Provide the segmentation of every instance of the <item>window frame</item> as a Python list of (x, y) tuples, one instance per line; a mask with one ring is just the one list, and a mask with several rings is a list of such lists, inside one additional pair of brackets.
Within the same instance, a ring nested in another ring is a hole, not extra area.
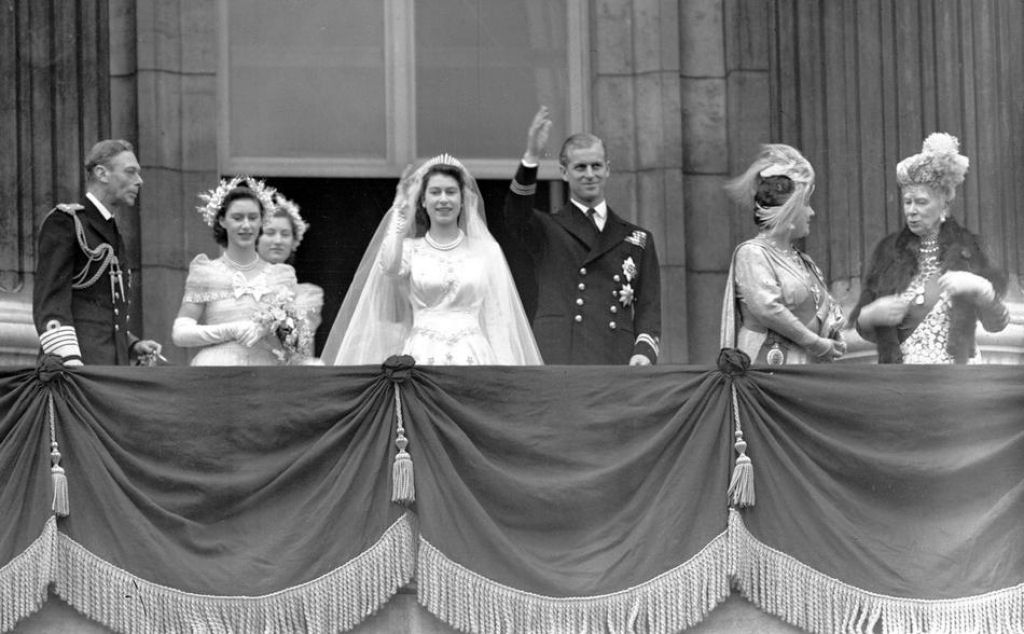
[[(261, 176), (296, 177), (385, 178), (399, 176), (406, 166), (427, 158), (416, 151), (415, 28), (415, 0), (384, 0), (385, 39), (386, 127), (387, 133), (386, 158), (368, 157), (302, 158), (278, 156), (237, 156), (231, 151), (230, 83), (229, 0), (218, 0), (219, 17), (218, 36), (219, 55), (217, 77), (218, 121), (218, 166), (221, 174), (256, 174)], [(589, 17), (587, 0), (566, 0), (568, 94), (567, 98), (568, 130), (590, 131), (589, 71)], [(517, 156), (469, 159), (463, 161), (477, 179), (509, 178), (512, 161), (519, 160)], [(543, 160), (538, 177), (545, 179), (556, 179), (560, 177), (557, 161)], [(552, 158), (557, 149), (551, 148)]]

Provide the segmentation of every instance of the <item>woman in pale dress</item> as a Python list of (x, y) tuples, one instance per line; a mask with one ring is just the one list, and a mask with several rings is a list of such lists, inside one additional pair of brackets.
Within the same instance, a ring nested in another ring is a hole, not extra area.
[(723, 300), (721, 343), (722, 348), (737, 348), (747, 353), (753, 362), (775, 365), (831, 362), (841, 357), (847, 350), (840, 334), (843, 320), (840, 306), (829, 293), (824, 277), (810, 256), (798, 249), (794, 242), (809, 235), (811, 219), (815, 214), (809, 203), (814, 187), (814, 170), (800, 152), (788, 145), (772, 144), (763, 146), (759, 156), (745, 173), (726, 185), (729, 195), (745, 209), (752, 209), (759, 232), (757, 236), (740, 244), (734, 251)]
[(503, 253), (487, 229), (479, 193), (472, 177), (461, 163), (447, 154), (433, 158), (402, 178), (394, 202), (370, 244), (345, 299), (321, 356), (326, 363), (337, 365), (378, 364), (394, 354), (409, 354), (420, 365), (514, 365), (541, 364), (541, 359)]
[[(257, 245), (257, 251), (263, 259), (273, 264), (294, 264), (295, 254), (308, 229), (308, 223), (303, 220), (298, 205), (277, 191), (273, 195), (273, 211), (267, 215)], [(321, 322), (321, 312), (323, 304), (323, 290), (320, 286), (310, 283), (299, 283), (297, 287), (295, 305), (305, 321), (305, 327), (309, 336), (304, 337), (304, 354), (312, 359), (314, 352), (313, 347), (314, 341), (313, 336)]]
[(950, 213), (950, 206), (969, 166), (968, 158), (959, 153), (959, 141), (946, 133), (934, 133), (923, 142), (922, 152), (902, 160), (896, 167), (897, 180), (901, 188), (903, 211), (906, 227), (882, 239), (876, 248), (862, 278), (862, 293), (851, 317), (862, 337), (877, 345), (879, 363), (934, 364), (963, 364), (981, 361), (974, 340), (978, 322), (989, 332), (1002, 331), (1009, 322), (1009, 312), (1002, 299), (1007, 287), (1007, 275), (990, 263), (980, 238), (958, 223)]
[(264, 216), (264, 210), (270, 208), (272, 191), (253, 178), (222, 181), (219, 187), (202, 196), (208, 204), (198, 208), (223, 251), (220, 257), (211, 260), (204, 254), (197, 255), (190, 264), (182, 304), (172, 329), (172, 341), (180, 347), (200, 348), (190, 364), (199, 366), (279, 365), (284, 360), (281, 342), (266, 319), (262, 318), (270, 306), (279, 306), (295, 300), (296, 282), (294, 269), (288, 264), (272, 264), (260, 258), (256, 250), (256, 243)]

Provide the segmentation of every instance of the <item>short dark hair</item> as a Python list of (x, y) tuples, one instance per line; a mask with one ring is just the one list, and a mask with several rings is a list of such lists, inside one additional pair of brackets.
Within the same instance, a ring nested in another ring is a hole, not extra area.
[(100, 141), (93, 145), (86, 157), (84, 165), (88, 181), (94, 180), (93, 170), (100, 165), (106, 166), (116, 156), (124, 152), (133, 152), (134, 150), (131, 143), (122, 139), (106, 139)]
[(213, 233), (216, 243), (224, 248), (228, 245), (227, 232), (220, 224), (219, 220), (225, 216), (227, 210), (233, 201), (244, 199), (252, 200), (256, 203), (260, 210), (261, 220), (265, 215), (265, 210), (259, 198), (255, 192), (247, 187), (235, 187), (226, 194), (216, 214), (213, 225)]
[(568, 167), (568, 153), (572, 150), (589, 148), (595, 145), (599, 145), (604, 153), (607, 161), (607, 150), (603, 140), (598, 136), (588, 133), (577, 133), (568, 137), (564, 142), (559, 153), (559, 163), (564, 167)]
[[(421, 180), (421, 185), (416, 204), (416, 236), (426, 233), (430, 226), (429, 216), (426, 212), (424, 202), (427, 186), (431, 177), (438, 174), (451, 177), (456, 180), (459, 186), (462, 205), (464, 206), (465, 202), (465, 180), (462, 171), (458, 168), (452, 165), (442, 164), (438, 164), (429, 168)], [(463, 210), (460, 208), (460, 217)]]
[[(758, 177), (757, 189), (754, 196), (754, 201), (757, 206), (764, 208), (778, 207), (786, 203), (796, 190), (795, 183), (790, 177), (783, 175), (773, 175), (766, 177)], [(754, 221), (759, 226), (764, 226), (764, 220), (760, 217), (755, 207), (754, 214)]]

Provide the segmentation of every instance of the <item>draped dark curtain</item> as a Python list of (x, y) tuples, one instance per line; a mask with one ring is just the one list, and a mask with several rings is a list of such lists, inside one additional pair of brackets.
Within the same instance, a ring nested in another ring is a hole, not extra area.
[[(85, 615), (119, 631), (218, 629), (241, 631), (340, 631), (361, 622), (415, 576), (420, 603), (448, 624), (472, 632), (619, 630), (672, 633), (701, 621), (735, 586), (758, 607), (812, 632), (934, 630), (1015, 631), (1024, 621), (1024, 369), (1005, 367), (852, 366), (735, 370), (669, 366), (653, 368), (406, 368), (400, 373), (374, 368), (49, 368), (0, 372), (0, 631), (40, 608), (49, 588)], [(735, 439), (746, 440), (757, 502), (730, 509), (728, 491), (736, 461)], [(395, 503), (397, 406), (401, 409), (412, 467), (410, 499)], [(50, 450), (56, 446), (67, 477), (68, 515), (55, 514)]]

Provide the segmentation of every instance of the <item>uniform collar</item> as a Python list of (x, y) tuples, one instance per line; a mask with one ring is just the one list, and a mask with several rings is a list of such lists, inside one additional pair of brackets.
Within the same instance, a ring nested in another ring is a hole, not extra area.
[(113, 218), (113, 215), (93, 193), (87, 191), (86, 196), (95, 206), (99, 212), (105, 220), (109, 220)]
[(588, 207), (573, 199), (569, 201), (574, 205), (585, 215), (588, 209), (592, 208), (595, 212), (594, 217), (597, 225), (599, 229), (603, 230), (607, 221), (608, 211), (607, 201), (605, 200), (593, 207)]

